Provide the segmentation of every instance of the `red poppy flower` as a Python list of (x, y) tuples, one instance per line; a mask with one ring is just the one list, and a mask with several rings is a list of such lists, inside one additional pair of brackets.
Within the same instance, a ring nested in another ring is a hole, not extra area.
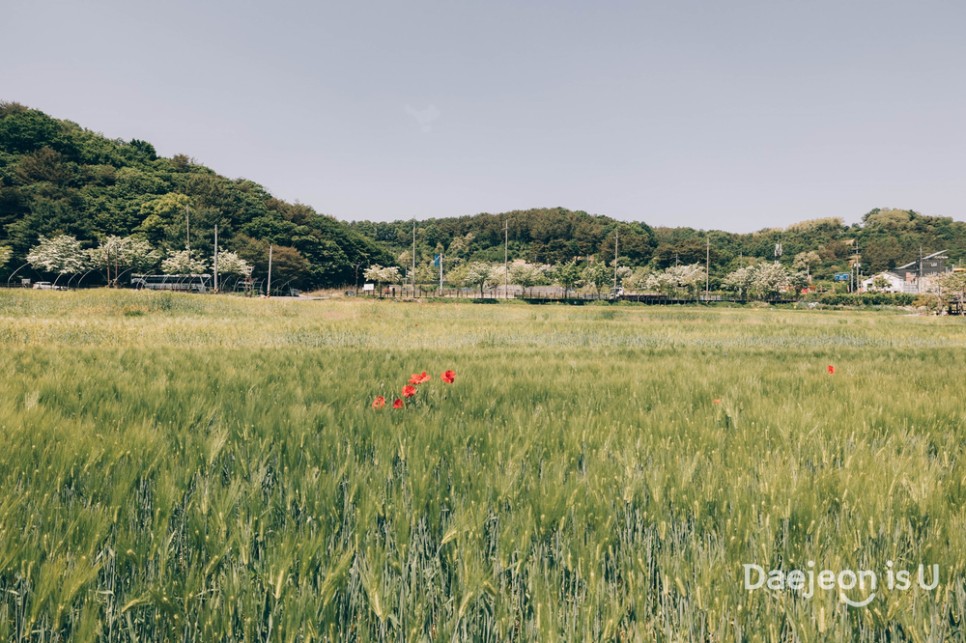
[(446, 370), (441, 376), (441, 380), (448, 384), (452, 384), (455, 380), (455, 376), (456, 376), (455, 372), (451, 370)]
[(721, 404), (721, 399), (714, 399), (712, 404), (719, 405)]
[(402, 400), (398, 398), (396, 398), (393, 403), (392, 406), (393, 409), (400, 409), (404, 408), (404, 404)]
[(377, 396), (372, 403), (372, 408), (376, 409), (380, 409), (384, 407), (386, 403), (386, 399), (382, 396)]
[(413, 374), (409, 380), (409, 385), (419, 385), (430, 381), (431, 377), (424, 371), (420, 374)]
[(415, 396), (417, 390), (415, 386), (411, 385), (405, 385), (402, 389), (402, 393), (404, 397), (409, 398)]
[(835, 369), (834, 365), (828, 365), (827, 368), (827, 373), (830, 375), (834, 375), (835, 371)]

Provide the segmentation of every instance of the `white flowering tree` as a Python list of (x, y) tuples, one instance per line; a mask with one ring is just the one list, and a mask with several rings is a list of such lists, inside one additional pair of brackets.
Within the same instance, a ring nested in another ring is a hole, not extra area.
[(69, 235), (60, 235), (50, 238), (41, 236), (38, 244), (31, 249), (27, 256), (28, 263), (35, 269), (58, 275), (58, 279), (65, 275), (75, 275), (84, 272), (89, 264), (88, 256), (77, 239)]
[(791, 272), (779, 263), (764, 263), (756, 264), (752, 287), (752, 292), (762, 298), (770, 298), (792, 289), (796, 285)]
[(601, 261), (595, 261), (584, 268), (582, 275), (584, 283), (594, 288), (598, 299), (600, 299), (602, 288), (613, 282), (614, 270)]
[(243, 259), (236, 252), (220, 252), (218, 255), (218, 269), (220, 273), (227, 275), (234, 275), (245, 276), (251, 273), (253, 266)]
[(249, 281), (254, 267), (247, 261), (243, 259), (235, 252), (227, 251), (225, 252), (219, 252), (217, 258), (217, 271), (224, 279), (222, 283), (222, 288), (229, 277), (233, 276), (237, 277), (236, 282), (242, 278)]
[(694, 264), (673, 266), (666, 269), (667, 278), (673, 284), (675, 289), (680, 290), (687, 291), (689, 295), (696, 297), (700, 285), (704, 283), (706, 278), (705, 267), (700, 264), (696, 263)]
[(376, 283), (379, 288), (379, 294), (382, 295), (383, 286), (387, 284), (397, 284), (401, 282), (402, 276), (398, 267), (384, 267), (375, 263), (364, 271), (364, 277), (367, 281)]
[(635, 273), (630, 267), (626, 266), (618, 266), (616, 270), (617, 280), (617, 284), (622, 287), (626, 281)]
[(754, 281), (754, 268), (751, 266), (743, 266), (725, 276), (721, 283), (724, 289), (736, 292), (739, 299), (742, 299), (750, 294)]
[(465, 270), (461, 282), (465, 287), (479, 287), (480, 291), (480, 297), (483, 297), (484, 289), (499, 283), (502, 271), (498, 270), (494, 265), (483, 262), (471, 262), (465, 266)]
[(668, 295), (676, 295), (685, 292), (691, 296), (696, 296), (699, 286), (705, 282), (705, 268), (700, 264), (696, 264), (673, 266), (669, 267), (663, 271), (646, 273), (632, 277), (631, 281), (636, 285), (642, 285), (646, 290), (659, 292)]
[(161, 263), (161, 269), (164, 274), (172, 275), (179, 274), (203, 274), (207, 268), (206, 262), (193, 256), (191, 252), (187, 250), (181, 251), (169, 251), (167, 256)]
[(112, 235), (102, 240), (98, 247), (88, 250), (88, 256), (92, 265), (103, 268), (106, 274), (107, 281), (110, 286), (116, 287), (120, 273), (130, 270), (137, 272), (143, 272), (157, 265), (162, 255), (146, 240), (131, 236), (123, 237)]
[(649, 276), (652, 274), (651, 270), (642, 267), (632, 271), (623, 278), (623, 284), (625, 288), (634, 291), (644, 291), (648, 289), (647, 285)]
[(777, 296), (791, 290), (796, 290), (806, 285), (808, 279), (805, 273), (791, 270), (776, 262), (764, 262), (751, 266), (746, 266), (738, 269), (727, 275), (721, 283), (725, 289), (737, 291), (739, 298), (750, 297), (765, 299)]
[(509, 278), (512, 283), (521, 287), (525, 292), (535, 286), (548, 284), (549, 280), (547, 276), (548, 266), (538, 264), (534, 264), (521, 260), (516, 260), (509, 265)]

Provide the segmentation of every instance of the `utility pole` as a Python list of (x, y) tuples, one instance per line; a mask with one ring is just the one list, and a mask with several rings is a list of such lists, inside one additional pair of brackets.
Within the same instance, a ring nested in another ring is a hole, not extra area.
[(268, 265), (268, 269), (267, 288), (266, 294), (270, 299), (271, 293), (272, 269), (273, 250), (273, 246), (274, 245), (270, 244), (269, 251)]
[(185, 206), (186, 228), (186, 250), (190, 253), (190, 228), (189, 209), (187, 205)]
[(710, 236), (706, 236), (706, 302), (709, 298), (710, 288), (709, 289), (710, 281)]
[(214, 257), (213, 262), (214, 284), (214, 292), (217, 294), (219, 290), (218, 269), (218, 257), (219, 253), (218, 246), (218, 226), (214, 225)]
[(504, 249), (504, 295), (505, 299), (509, 299), (508, 288), (508, 219), (506, 219), (504, 223), (505, 242)]
[(922, 246), (920, 246), (919, 251), (918, 271), (917, 286), (917, 293), (922, 294), (923, 262), (923, 253)]
[(439, 261), (439, 289), (440, 297), (444, 296), (443, 295), (443, 286), (444, 282), (443, 263), (444, 257), (442, 252), (438, 253)]
[(413, 234), (412, 257), (412, 293), (413, 299), (416, 299), (416, 222), (414, 218), (413, 223)]
[(614, 295), (617, 296), (618, 282), (618, 275), (619, 237), (619, 229), (615, 229), (615, 247), (614, 254), (615, 252), (614, 263)]
[(856, 290), (859, 291), (861, 284), (861, 252), (860, 248), (856, 242)]

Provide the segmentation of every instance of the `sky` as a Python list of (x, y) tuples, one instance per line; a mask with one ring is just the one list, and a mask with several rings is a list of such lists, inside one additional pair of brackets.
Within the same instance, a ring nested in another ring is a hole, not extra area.
[(837, 215), (852, 223), (874, 207), (910, 208), (926, 214), (966, 219), (966, 4), (960, 0), (828, 0), (510, 1), (276, 1), (2, 0), (0, 100), (20, 102), (114, 138), (148, 140), (163, 157), (183, 153), (229, 177), (255, 180), (281, 199), (305, 203), (343, 220), (416, 219), (559, 206), (660, 226), (686, 226), (744, 232)]

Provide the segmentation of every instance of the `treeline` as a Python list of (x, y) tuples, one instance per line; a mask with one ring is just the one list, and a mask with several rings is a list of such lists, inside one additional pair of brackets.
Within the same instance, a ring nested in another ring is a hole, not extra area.
[[(279, 201), (253, 181), (226, 179), (184, 155), (162, 159), (149, 142), (114, 140), (15, 103), (0, 103), (0, 281), (6, 281), (16, 270), (20, 276), (51, 277), (27, 263), (28, 254), (44, 239), (60, 238), (62, 247), (69, 247), (69, 238), (77, 239), (89, 258), (110, 245), (146, 243), (144, 256), (157, 258), (154, 270), (190, 245), (191, 254), (179, 257), (183, 265), (210, 265), (214, 227), (218, 228), (222, 247), (253, 267), (257, 278), (267, 273), (268, 247), (272, 244), (275, 281), (303, 289), (359, 283), (367, 266), (397, 267), (408, 281), (413, 263), (413, 221), (343, 223), (303, 205)], [(466, 272), (470, 264), (502, 264), (504, 258), (537, 266), (607, 265), (624, 267), (645, 280), (649, 274), (710, 261), (711, 286), (719, 287), (738, 270), (777, 258), (791, 273), (804, 272), (813, 283), (847, 270), (858, 257), (864, 276), (915, 260), (920, 254), (946, 250), (953, 264), (966, 262), (966, 223), (946, 217), (926, 216), (911, 210), (873, 209), (856, 225), (846, 225), (841, 218), (824, 218), (748, 234), (652, 226), (561, 208), (547, 208), (418, 221), (415, 227), (416, 281), (431, 283), (438, 272), (432, 257), (442, 255), (446, 274)], [(88, 280), (111, 280), (107, 269)]]
[[(43, 237), (72, 236), (92, 250), (110, 237), (136, 236), (157, 249), (158, 264), (144, 269), (159, 269), (163, 257), (191, 247), (193, 260), (210, 264), (214, 229), (218, 225), (221, 247), (251, 263), (257, 276), (267, 271), (268, 245), (274, 244), (273, 271), (278, 280), (303, 289), (351, 283), (370, 262), (391, 262), (393, 258), (378, 244), (333, 218), (316, 213), (312, 208), (275, 199), (261, 186), (249, 180), (226, 178), (182, 155), (160, 158), (150, 142), (112, 140), (69, 121), (54, 119), (39, 111), (14, 103), (0, 103), (0, 249), (0, 260), (0, 279), (5, 280), (27, 261), (27, 256)], [(50, 276), (27, 265), (17, 276)], [(108, 280), (107, 274), (89, 278)]]
[[(704, 264), (710, 259), (712, 280), (716, 285), (740, 268), (776, 258), (790, 269), (801, 271), (818, 280), (831, 279), (836, 272), (848, 272), (853, 258), (860, 260), (862, 274), (872, 274), (913, 261), (922, 253), (947, 250), (952, 264), (966, 262), (966, 223), (946, 217), (926, 216), (910, 210), (874, 209), (863, 216), (861, 223), (847, 226), (841, 218), (822, 218), (747, 234), (688, 228), (651, 227), (644, 223), (629, 223), (584, 212), (553, 208), (420, 221), (416, 223), (417, 270), (441, 252), (451, 267), (470, 262), (503, 262), (505, 235), (509, 259), (539, 264), (559, 265), (571, 262), (600, 262), (613, 265), (616, 238), (620, 265), (662, 271), (671, 267)], [(375, 222), (363, 221), (350, 224), (355, 230), (385, 244), (404, 271), (412, 265), (413, 221)]]

